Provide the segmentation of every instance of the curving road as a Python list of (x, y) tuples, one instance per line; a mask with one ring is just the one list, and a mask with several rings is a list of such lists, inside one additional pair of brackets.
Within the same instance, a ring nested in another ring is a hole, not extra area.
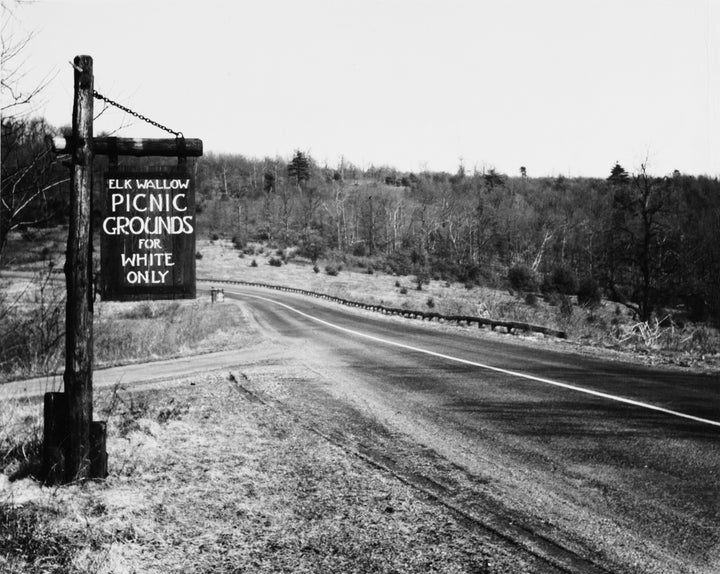
[(284, 377), (277, 364), (249, 371), (251, 382), (256, 375), (259, 387), (329, 434), (388, 461), (402, 474), (419, 477), (437, 486), (438, 498), (505, 536), (518, 539), (527, 548), (542, 540), (582, 559), (560, 558), (553, 562), (566, 571), (705, 573), (720, 572), (720, 376), (650, 368), (518, 343), (510, 337), (483, 336), (461, 328), (450, 328), (352, 310), (305, 297), (247, 287), (225, 288), (226, 297), (243, 302), (269, 339), (282, 346), (286, 360), (303, 366), (307, 376)]

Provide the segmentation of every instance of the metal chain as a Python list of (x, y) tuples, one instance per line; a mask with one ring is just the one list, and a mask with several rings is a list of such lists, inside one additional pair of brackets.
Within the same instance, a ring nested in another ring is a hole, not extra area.
[(178, 138), (182, 138), (184, 137), (182, 132), (172, 130), (163, 125), (148, 118), (110, 99), (94, 90), (93, 91), (93, 96), (97, 99), (105, 101), (110, 105), (114, 106), (131, 115), (154, 126), (174, 135)]

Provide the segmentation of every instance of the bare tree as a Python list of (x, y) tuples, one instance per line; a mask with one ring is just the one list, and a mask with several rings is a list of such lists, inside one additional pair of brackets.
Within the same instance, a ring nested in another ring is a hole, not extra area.
[(634, 291), (629, 294), (624, 293), (614, 284), (610, 286), (617, 298), (636, 313), (642, 321), (648, 320), (657, 305), (662, 281), (664, 252), (670, 242), (666, 241), (667, 227), (664, 222), (668, 187), (667, 180), (651, 177), (647, 172), (646, 163), (643, 163), (638, 174), (632, 176), (631, 180), (615, 189), (614, 202), (614, 231), (618, 234), (620, 257), (626, 268), (626, 279)]
[(3, 22), (0, 37), (2, 68), (0, 84), (0, 96), (2, 116), (1, 154), (2, 176), (0, 187), (0, 256), (3, 251), (9, 233), (18, 228), (43, 222), (52, 216), (52, 208), (58, 206), (51, 196), (58, 192), (57, 187), (70, 180), (56, 168), (56, 159), (50, 153), (45, 143), (45, 137), (51, 130), (44, 120), (31, 117), (38, 97), (52, 78), (48, 76), (30, 88), (24, 87), (26, 65), (25, 56), (33, 37), (32, 33), (17, 35), (10, 25), (17, 22), (16, 11), (21, 3), (2, 0)]
[(1, 0), (0, 5), (2, 12), (2, 27), (0, 31), (0, 55), (1, 59), (0, 70), (0, 109), (4, 119), (26, 115), (33, 111), (32, 105), (36, 103), (37, 97), (55, 76), (50, 74), (37, 83), (30, 86), (25, 86), (26, 74), (26, 68), (25, 55), (34, 36), (32, 32), (19, 34), (12, 29), (18, 21), (17, 10), (23, 2), (19, 0), (12, 1), (6, 0)]

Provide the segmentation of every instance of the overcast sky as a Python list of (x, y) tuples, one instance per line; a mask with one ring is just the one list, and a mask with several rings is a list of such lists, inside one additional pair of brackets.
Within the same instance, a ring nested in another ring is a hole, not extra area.
[[(4, 14), (5, 34), (36, 33), (25, 54), (26, 87), (49, 75), (54, 78), (35, 107), (54, 126), (71, 122), (73, 77), (69, 60), (81, 53), (94, 57), (95, 90), (173, 129), (203, 140), (206, 152), (237, 153), (252, 157), (275, 156), (289, 158), (296, 149), (307, 151), (320, 163), (336, 164), (341, 156), (361, 167), (390, 165), (406, 171), (435, 170), (456, 171), (461, 159), (467, 170), (492, 167), (515, 176), (524, 165), (529, 175), (607, 176), (615, 160), (634, 172), (647, 157), (651, 173), (662, 176), (678, 168), (682, 173), (720, 175), (720, 4), (714, 0), (383, 0), (115, 0), (39, 0)], [(95, 122), (95, 134), (131, 123), (114, 135), (125, 137), (173, 137), (118, 111), (108, 111)]]

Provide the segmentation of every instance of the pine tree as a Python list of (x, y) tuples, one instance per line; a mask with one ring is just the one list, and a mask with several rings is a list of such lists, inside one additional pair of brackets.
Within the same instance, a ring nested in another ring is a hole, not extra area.
[(617, 161), (615, 165), (611, 171), (611, 175), (607, 179), (608, 182), (612, 184), (618, 184), (620, 185), (628, 183), (630, 179), (628, 174), (622, 166)]
[(288, 165), (288, 176), (295, 179), (297, 185), (300, 187), (310, 179), (310, 160), (301, 152), (297, 150), (292, 160)]

